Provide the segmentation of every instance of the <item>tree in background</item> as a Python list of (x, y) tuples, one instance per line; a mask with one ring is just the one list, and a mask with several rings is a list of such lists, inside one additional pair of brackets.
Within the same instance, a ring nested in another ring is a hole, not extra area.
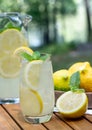
[(27, 1), (25, 0), (25, 2), (28, 6), (29, 4), (29, 7), (27, 11), (27, 13), (31, 14), (33, 17), (33, 22), (37, 23), (40, 28), (42, 29), (40, 30), (43, 30), (44, 35), (43, 39), (44, 37), (44, 43), (48, 44), (49, 43), (53, 42), (57, 42), (57, 26), (56, 28), (57, 17), (58, 13), (61, 18), (62, 16), (62, 21), (64, 21), (64, 17), (68, 15), (74, 15), (76, 12), (76, 8), (77, 8), (75, 3), (74, 0), (48, 0), (44, 1), (46, 0), (29, 0)]
[(88, 34), (87, 38), (88, 36), (88, 41), (92, 41), (92, 30), (91, 21), (91, 17), (90, 13), (91, 15), (90, 7), (90, 3), (92, 6), (91, 2), (92, 4), (92, 0), (84, 0), (85, 4), (86, 13), (87, 19), (86, 18), (87, 22), (87, 26)]

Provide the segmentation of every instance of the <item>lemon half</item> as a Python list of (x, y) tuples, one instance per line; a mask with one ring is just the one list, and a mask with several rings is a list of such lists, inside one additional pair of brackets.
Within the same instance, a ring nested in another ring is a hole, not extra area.
[(70, 118), (78, 118), (82, 116), (86, 111), (88, 107), (88, 99), (85, 93), (81, 93), (69, 91), (67, 92), (66, 92), (60, 96), (57, 100), (56, 105), (59, 111), (62, 115), (63, 117)]
[(37, 91), (34, 91), (29, 88), (31, 87), (20, 87), (20, 103), (23, 113), (23, 114), (27, 116), (27, 115), (30, 116), (28, 115), (33, 116), (37, 116), (38, 114), (38, 117), (41, 113), (43, 109), (43, 102), (41, 97)]

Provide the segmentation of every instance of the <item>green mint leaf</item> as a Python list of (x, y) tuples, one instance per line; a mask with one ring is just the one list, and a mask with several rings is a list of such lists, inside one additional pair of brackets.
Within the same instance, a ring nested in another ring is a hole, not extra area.
[(31, 55), (26, 52), (23, 52), (21, 55), (22, 57), (29, 61), (36, 60), (41, 60), (46, 61), (44, 60), (49, 59), (50, 55), (48, 54), (40, 54), (40, 52), (36, 51), (35, 52), (34, 51), (32, 55)]
[(83, 89), (71, 89), (71, 91), (79, 93), (82, 93), (86, 91)]
[(5, 26), (5, 29), (9, 29), (14, 28), (19, 30), (20, 32), (21, 28), (22, 27), (18, 27), (14, 25), (13, 24), (12, 22), (8, 22)]
[(32, 56), (25, 52), (21, 53), (21, 56), (27, 60), (30, 61), (34, 60), (32, 58)]
[(79, 89), (80, 83), (80, 74), (78, 70), (77, 72), (73, 73), (70, 78), (70, 84), (69, 84), (72, 91), (78, 89)]
[(34, 52), (33, 52), (32, 56), (33, 60), (39, 60), (40, 58), (40, 52), (36, 51)]
[(4, 28), (0, 28), (0, 33), (7, 29), (11, 29), (12, 28), (16, 29), (20, 31), (21, 29), (21, 27), (18, 27), (14, 25), (13, 24), (12, 22), (8, 22), (5, 26), (2, 27)]

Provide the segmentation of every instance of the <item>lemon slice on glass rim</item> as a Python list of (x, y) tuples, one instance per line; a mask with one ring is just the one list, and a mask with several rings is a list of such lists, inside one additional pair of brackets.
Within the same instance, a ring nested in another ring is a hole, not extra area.
[(27, 85), (28, 87), (29, 85), (31, 89), (34, 90), (38, 90), (40, 86), (39, 85), (40, 75), (41, 77), (40, 73), (43, 62), (42, 60), (36, 60), (32, 61), (26, 64), (24, 72), (24, 78)]
[(20, 46), (22, 47), (17, 48), (14, 52), (13, 54), (18, 56), (22, 56), (20, 55), (25, 52), (30, 55), (34, 54), (33, 53), (33, 50), (31, 48), (24, 46)]

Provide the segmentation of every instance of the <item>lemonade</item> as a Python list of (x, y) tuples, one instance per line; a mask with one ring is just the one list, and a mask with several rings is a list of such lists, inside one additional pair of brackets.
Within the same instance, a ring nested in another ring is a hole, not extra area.
[(46, 61), (40, 60), (35, 60), (31, 61), (24, 61), (22, 67), (20, 77), (21, 75), (20, 90), (20, 103), (22, 111), (23, 114), (26, 121), (32, 123), (39, 123), (46, 122), (50, 120), (53, 112), (54, 106), (54, 87), (52, 74), (53, 74), (51, 61), (49, 60), (44, 60)]
[[(26, 18), (26, 14), (25, 16), (18, 13), (10, 12), (12, 13), (4, 13), (0, 14), (0, 103), (15, 103), (19, 102), (19, 76), (21, 64), (20, 59), (18, 56), (14, 55), (13, 54), (15, 50), (16, 49), (22, 46), (28, 46), (28, 42), (23, 33), (24, 29), (26, 32), (24, 25), (23, 26), (24, 21), (22, 21)], [(26, 26), (27, 28), (27, 23)], [(28, 19), (28, 16), (27, 17)]]

